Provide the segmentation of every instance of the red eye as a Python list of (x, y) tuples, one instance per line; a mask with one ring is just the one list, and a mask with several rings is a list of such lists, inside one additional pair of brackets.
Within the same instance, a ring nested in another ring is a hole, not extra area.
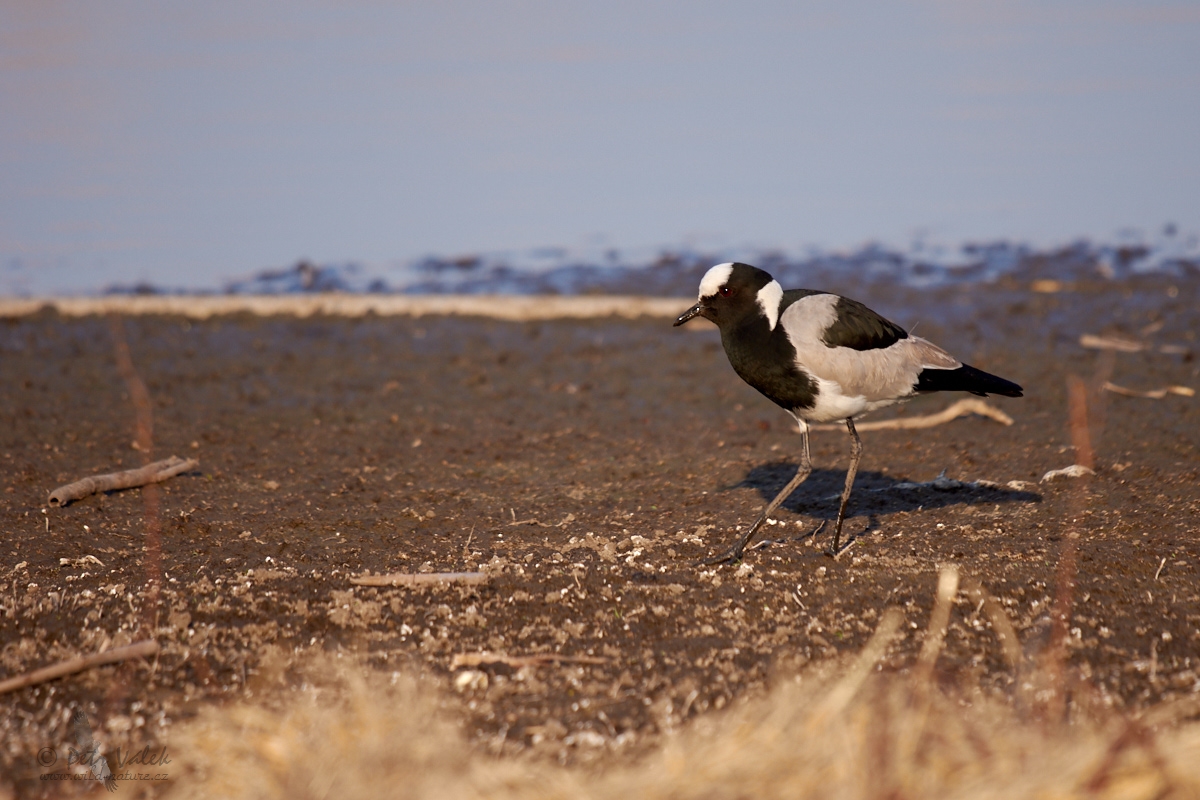
[(729, 297), (733, 294), (733, 290), (727, 286), (722, 286), (719, 290), (719, 294), (723, 297)]

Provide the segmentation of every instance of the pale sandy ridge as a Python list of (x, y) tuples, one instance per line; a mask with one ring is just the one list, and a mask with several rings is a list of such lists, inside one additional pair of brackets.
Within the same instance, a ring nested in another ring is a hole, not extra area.
[(47, 308), (69, 317), (110, 314), (141, 315), (177, 315), (200, 319), (221, 315), (248, 313), (260, 316), (287, 316), (306, 317), (317, 315), (360, 317), (371, 313), (381, 316), (461, 315), (516, 321), (616, 317), (632, 318), (641, 317), (674, 318), (695, 302), (689, 298), (662, 298), (627, 296), (386, 295), (322, 293), (298, 295), (235, 295), (201, 296), (160, 295), (85, 297), (0, 298), (0, 317), (26, 317)]

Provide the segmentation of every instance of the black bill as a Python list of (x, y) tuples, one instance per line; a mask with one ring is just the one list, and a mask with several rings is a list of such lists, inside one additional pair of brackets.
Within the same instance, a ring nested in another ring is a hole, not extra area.
[(698, 302), (696, 304), (679, 316), (673, 324), (673, 326), (679, 326), (687, 322), (702, 313), (703, 309), (702, 303)]

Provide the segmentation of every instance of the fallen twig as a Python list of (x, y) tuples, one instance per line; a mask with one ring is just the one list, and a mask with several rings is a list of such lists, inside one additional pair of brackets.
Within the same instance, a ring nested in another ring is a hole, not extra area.
[(1030, 286), (1031, 290), (1038, 293), (1044, 293), (1051, 294), (1066, 291), (1074, 291), (1074, 285), (1073, 283), (1050, 279), (1039, 279), (1032, 281)]
[[(933, 427), (950, 421), (958, 417), (973, 413), (987, 417), (1008, 426), (1013, 424), (1013, 419), (1003, 412), (980, 399), (966, 398), (958, 401), (941, 411), (930, 415), (855, 423), (858, 431), (905, 429), (919, 429)], [(842, 428), (842, 424), (820, 424), (811, 426), (816, 430), (833, 430)]]
[(443, 583), (454, 583), (471, 585), (486, 583), (489, 579), (487, 574), (483, 572), (444, 572), (442, 573), (394, 573), (382, 575), (363, 575), (349, 578), (352, 584), (366, 586), (419, 586)]
[(1147, 349), (1147, 345), (1137, 340), (1116, 336), (1101, 336), (1090, 334), (1081, 334), (1079, 341), (1080, 345), (1086, 348), (1112, 350), (1129, 353), (1140, 352)]
[(550, 653), (519, 656), (512, 656), (484, 651), (484, 652), (456, 654), (453, 658), (451, 664), (451, 669), (457, 669), (461, 667), (475, 667), (487, 664), (501, 664), (514, 668), (521, 668), (531, 666), (540, 666), (557, 663), (580, 664), (605, 664), (609, 661), (603, 657), (585, 656), (574, 656)]
[(200, 464), (198, 459), (181, 459), (172, 455), (170, 458), (149, 464), (140, 468), (93, 476), (56, 488), (49, 494), (49, 505), (54, 506), (62, 506), (98, 492), (109, 491), (138, 487), (163, 481), (194, 468)]
[(94, 654), (68, 660), (55, 665), (0, 682), (0, 694), (42, 683), (100, 665), (157, 654), (159, 647), (155, 640), (144, 640), (133, 644)]
[[(1133, 353), (1156, 349), (1162, 354), (1187, 354), (1191, 350), (1186, 346), (1175, 344), (1168, 344), (1160, 345), (1156, 348), (1152, 345), (1135, 339), (1112, 335), (1102, 336), (1090, 334), (1082, 334), (1079, 340), (1080, 345), (1087, 348)], [(1142, 334), (1154, 333), (1158, 329), (1147, 328)]]
[(1195, 395), (1195, 390), (1189, 387), (1177, 385), (1173, 385), (1158, 389), (1145, 391), (1139, 391), (1120, 386), (1107, 381), (1102, 385), (1104, 390), (1124, 396), (1153, 399), (1163, 399), (1168, 393), (1182, 396), (1191, 397)]
[(563, 520), (555, 524), (544, 523), (535, 518), (531, 518), (519, 520), (515, 519), (508, 524), (509, 526), (534, 525), (545, 528), (562, 527), (574, 521), (575, 517), (573, 513), (568, 513)]

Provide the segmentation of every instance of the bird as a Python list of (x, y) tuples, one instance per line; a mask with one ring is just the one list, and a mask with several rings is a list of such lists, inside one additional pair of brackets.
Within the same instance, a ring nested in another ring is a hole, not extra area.
[(110, 792), (116, 791), (117, 787), (116, 779), (111, 772), (106, 758), (100, 754), (99, 749), (93, 738), (90, 724), (86, 712), (79, 708), (73, 716), (72, 720), (76, 741), (80, 748), (78, 752), (72, 752), (72, 756), (75, 763), (86, 763), (97, 779), (104, 782), (106, 789)]
[(1023, 396), (1022, 386), (963, 363), (929, 340), (913, 335), (861, 303), (836, 294), (808, 289), (785, 290), (768, 272), (745, 263), (729, 262), (710, 267), (700, 282), (697, 302), (674, 321), (676, 328), (699, 316), (716, 323), (726, 355), (735, 372), (747, 383), (795, 418), (803, 438), (800, 464), (794, 477), (766, 507), (760, 516), (728, 553), (704, 563), (741, 562), (747, 544), (781, 503), (810, 475), (812, 468), (809, 444), (809, 424), (843, 421), (852, 441), (851, 458), (828, 553), (837, 558), (845, 513), (864, 447), (853, 420), (868, 412), (936, 391), (960, 391), (980, 395)]

